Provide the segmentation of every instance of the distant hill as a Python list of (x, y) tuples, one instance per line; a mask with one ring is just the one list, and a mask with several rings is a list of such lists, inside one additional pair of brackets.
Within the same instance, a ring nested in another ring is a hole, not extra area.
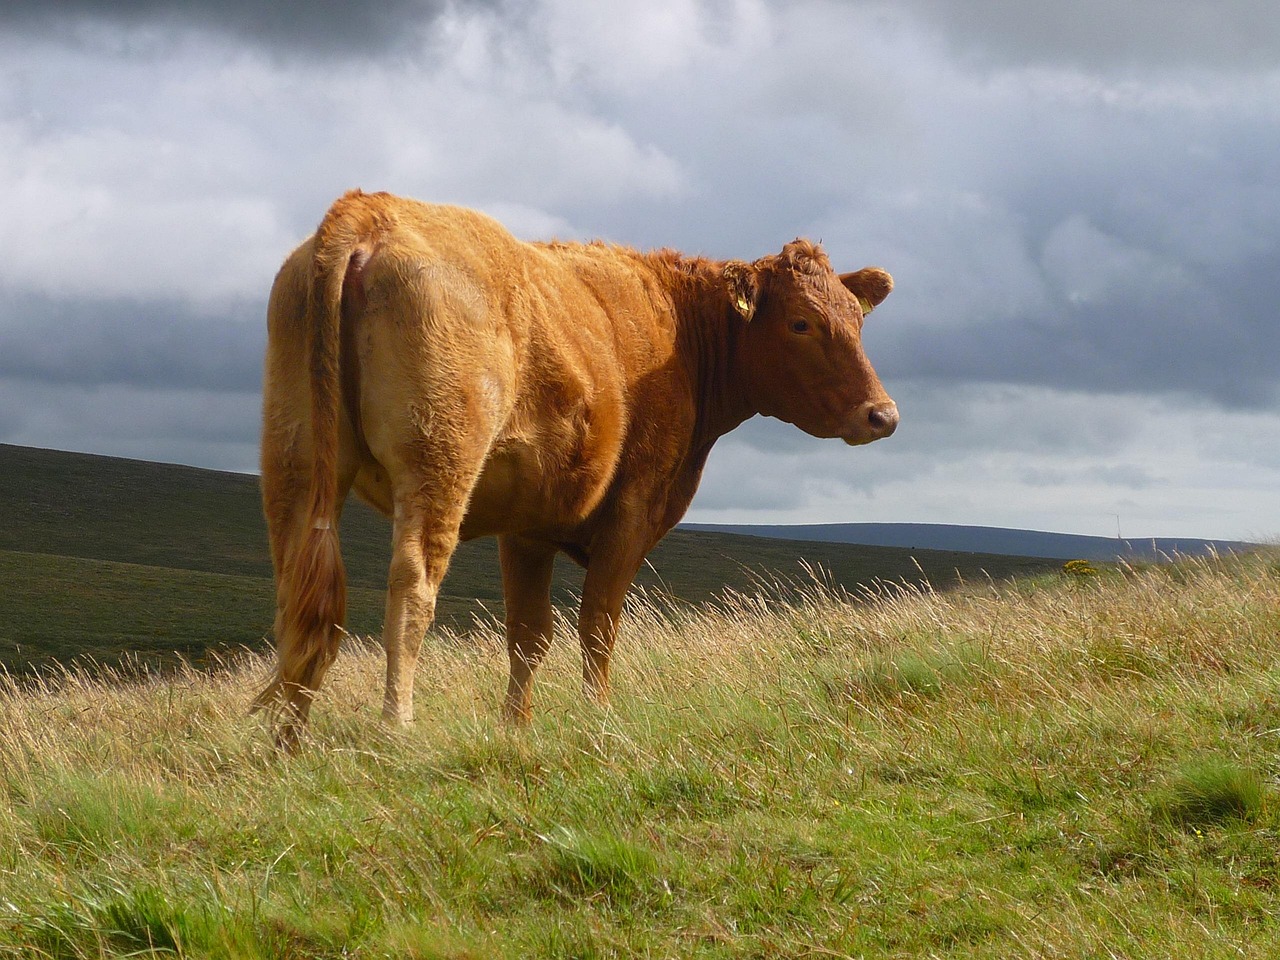
[[(215, 651), (266, 644), (274, 613), (271, 569), (256, 477), (187, 467), (0, 444), (0, 667), (17, 672), (51, 661), (88, 657), (107, 663), (131, 656), (151, 665), (171, 662), (175, 652), (200, 663)], [(807, 580), (806, 566), (821, 570), (831, 582), (850, 590), (878, 581), (929, 581), (939, 587), (987, 575), (996, 579), (1056, 568), (1053, 562), (1019, 557), (751, 537), (676, 529), (651, 554), (636, 583), (647, 591), (675, 602), (702, 602), (729, 590), (756, 592), (761, 582)], [(350, 586), (349, 630), (366, 635), (380, 632), (390, 535), (388, 522), (353, 499), (343, 513), (341, 535)], [(461, 545), (438, 599), (439, 624), (464, 631), (479, 617), (503, 616), (496, 541), (487, 539)], [(557, 604), (569, 608), (582, 581), (582, 571), (561, 557), (553, 591)]]
[(1143, 561), (1162, 560), (1178, 556), (1201, 556), (1212, 552), (1225, 553), (1251, 549), (1255, 544), (1237, 541), (1172, 538), (1120, 539), (981, 526), (914, 523), (852, 523), (793, 525), (745, 525), (685, 523), (680, 528), (691, 531), (730, 533), (758, 537), (903, 548), (911, 550), (935, 550), (1060, 559), (1086, 559), (1098, 561), (1137, 560)]

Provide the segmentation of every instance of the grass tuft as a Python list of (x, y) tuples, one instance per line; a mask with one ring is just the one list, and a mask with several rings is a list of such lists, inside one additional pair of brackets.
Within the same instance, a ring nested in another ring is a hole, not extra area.
[(930, 700), (940, 698), (947, 689), (970, 686), (983, 677), (987, 662), (981, 651), (967, 646), (951, 650), (900, 650), (888, 655), (875, 657), (844, 682), (828, 683), (828, 693), (837, 703)]
[(146, 886), (130, 891), (110, 889), (87, 892), (71, 903), (54, 906), (49, 912), (30, 921), (33, 943), (49, 958), (77, 958), (94, 955), (146, 957), (183, 954), (185, 945), (197, 940), (197, 931), (209, 926), (206, 918), (193, 916), (192, 907), (172, 904), (160, 890)]
[(567, 902), (576, 903), (583, 897), (603, 897), (615, 905), (634, 902), (654, 896), (670, 889), (668, 882), (659, 875), (659, 860), (649, 849), (613, 833), (589, 832), (559, 826), (545, 836), (540, 879), (545, 886)]
[(1262, 779), (1257, 772), (1224, 757), (1198, 760), (1181, 768), (1171, 780), (1164, 793), (1154, 804), (1154, 814), (1156, 818), (1190, 829), (1212, 826), (1229, 821), (1256, 822), (1263, 812), (1265, 793)]

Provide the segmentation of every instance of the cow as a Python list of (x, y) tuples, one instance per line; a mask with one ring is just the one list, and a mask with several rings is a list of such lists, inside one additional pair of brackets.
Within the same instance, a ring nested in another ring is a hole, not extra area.
[(863, 318), (891, 292), (892, 277), (875, 266), (837, 275), (820, 246), (800, 238), (753, 262), (712, 260), (667, 250), (648, 252), (602, 243), (522, 242), (479, 211), (354, 190), (335, 201), (312, 236), (285, 259), (269, 299), (261, 461), (262, 496), (277, 587), (275, 675), (255, 704), (272, 712), (281, 745), (295, 747), (322, 679), (336, 657), (345, 613), (345, 576), (337, 539), (340, 511), (351, 490), (393, 521), (383, 640), (387, 664), (383, 717), (395, 726), (412, 720), (415, 665), (450, 558), (460, 540), (498, 536), (510, 675), (502, 713), (517, 725), (531, 719), (533, 677), (552, 640), (551, 576), (557, 552), (585, 567), (578, 624), (585, 695), (607, 703), (610, 661), (625, 594), (647, 553), (685, 514), (716, 439), (757, 414), (781, 419), (812, 435), (861, 445), (893, 434), (900, 415), (862, 350)]

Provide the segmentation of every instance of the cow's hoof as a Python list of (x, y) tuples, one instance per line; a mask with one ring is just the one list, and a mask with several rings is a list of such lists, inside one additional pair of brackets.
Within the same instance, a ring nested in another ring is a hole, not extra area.
[(383, 724), (390, 728), (397, 729), (402, 729), (407, 727), (413, 720), (413, 715), (412, 710), (403, 710), (389, 706), (384, 708), (381, 717)]

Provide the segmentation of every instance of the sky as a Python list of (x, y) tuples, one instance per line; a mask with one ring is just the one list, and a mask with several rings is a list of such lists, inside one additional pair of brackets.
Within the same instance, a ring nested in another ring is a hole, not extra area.
[(274, 0), (7, 0), (0, 18), (0, 442), (256, 471), (265, 300), (276, 269), (340, 193), (353, 186), (484, 209), (525, 239), (593, 239), (742, 260), (769, 254), (799, 235), (820, 241), (841, 271), (876, 263), (894, 274), (897, 289), (867, 322), (863, 342), (903, 417), (892, 439), (853, 449), (759, 417), (719, 441), (688, 519), (709, 522), (963, 522), (1097, 535), (1280, 539), (1280, 22), (1270, 0), (1078, 0), (795, 0), (474, 0)]

